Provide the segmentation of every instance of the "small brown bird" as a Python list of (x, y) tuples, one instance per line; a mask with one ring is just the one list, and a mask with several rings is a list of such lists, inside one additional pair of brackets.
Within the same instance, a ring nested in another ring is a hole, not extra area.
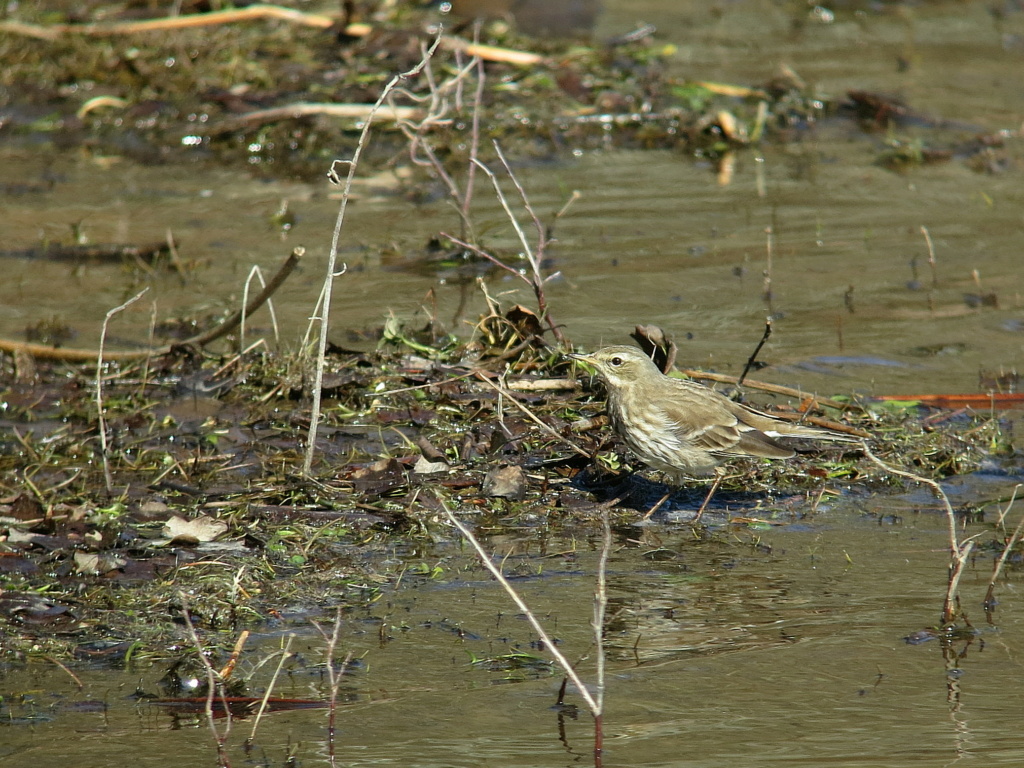
[(739, 457), (791, 458), (796, 452), (779, 440), (802, 438), (846, 442), (860, 442), (860, 438), (831, 430), (803, 426), (775, 418), (730, 400), (718, 392), (695, 382), (665, 376), (641, 350), (627, 346), (609, 346), (589, 355), (575, 354), (570, 356), (594, 367), (607, 388), (607, 409), (613, 427), (634, 454), (647, 465), (663, 472), (679, 485), (684, 477), (712, 473), (721, 460)]

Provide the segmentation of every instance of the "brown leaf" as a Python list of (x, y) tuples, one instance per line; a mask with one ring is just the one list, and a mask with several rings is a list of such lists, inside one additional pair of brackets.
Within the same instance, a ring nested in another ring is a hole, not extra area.
[(41, 503), (33, 496), (27, 493), (23, 493), (15, 499), (6, 515), (21, 521), (37, 519), (42, 517), (44, 513), (44, 509)]
[(539, 337), (543, 335), (543, 329), (540, 320), (535, 313), (521, 305), (514, 305), (505, 315), (506, 319), (516, 331), (524, 340)]
[(505, 465), (493, 469), (487, 473), (483, 482), (482, 489), (484, 494), (491, 497), (501, 497), (520, 500), (525, 496), (527, 483), (525, 472), (519, 465)]
[(228, 527), (227, 523), (204, 515), (191, 520), (187, 520), (179, 516), (172, 517), (165, 523), (162, 531), (163, 535), (169, 537), (171, 543), (181, 544), (207, 542), (212, 541), (227, 531)]
[(401, 464), (397, 460), (393, 459), (383, 459), (368, 466), (356, 468), (350, 475), (350, 480), (357, 491), (380, 495), (388, 492), (397, 487), (405, 486), (407, 482), (405, 472)]
[(120, 569), (127, 562), (125, 558), (110, 554), (86, 552), (74, 552), (74, 562), (79, 573), (90, 575), (97, 575)]

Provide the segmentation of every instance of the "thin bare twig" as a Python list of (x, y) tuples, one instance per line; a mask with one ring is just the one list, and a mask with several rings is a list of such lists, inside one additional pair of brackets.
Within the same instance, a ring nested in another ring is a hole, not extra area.
[[(207, 686), (207, 695), (205, 707), (205, 712), (209, 728), (215, 740), (218, 758), (218, 767), (223, 768), (230, 768), (230, 763), (225, 748), (227, 737), (230, 732), (232, 721), (231, 711), (224, 698), (223, 687), (218, 674), (204, 651), (203, 646), (191, 618), (187, 596), (184, 592), (180, 590), (179, 595), (182, 605), (182, 616), (197, 654), (206, 672)], [(218, 729), (213, 708), (213, 703), (219, 687), (221, 691), (221, 697), (225, 719), (225, 726), (223, 734)]]
[(477, 57), (476, 62), (477, 86), (474, 96), (470, 142), (470, 161), (467, 166), (466, 173), (465, 192), (462, 203), (462, 221), (469, 221), (470, 208), (475, 187), (475, 177), (477, 166), (476, 162), (479, 152), (480, 128), (480, 121), (484, 91), (485, 75), (483, 60)]
[(109, 460), (109, 448), (107, 439), (102, 387), (105, 343), (109, 321), (116, 314), (122, 311), (140, 299), (150, 289), (147, 287), (133, 297), (122, 304), (108, 311), (102, 324), (97, 357), (96, 384), (96, 401), (98, 412), (98, 425), (100, 436), (103, 471), (107, 493), (112, 495), (113, 489), (113, 484)]
[(239, 325), (244, 317), (250, 316), (260, 307), (270, 299), (295, 268), (305, 252), (304, 247), (296, 247), (260, 293), (255, 297), (243, 308), (235, 312), (216, 327), (204, 333), (185, 341), (184, 343), (203, 346), (225, 335)]
[(1015, 502), (1019, 490), (1024, 484), (1016, 484), (1012, 492), (1010, 499), (1007, 505), (1000, 513), (996, 524), (1005, 529), (1005, 519)]
[(334, 659), (341, 631), (341, 606), (337, 608), (332, 631), (329, 636), (317, 622), (310, 621), (326, 642), (325, 657), (330, 689), (329, 715), (328, 722), (329, 754), (332, 766), (334, 765), (335, 755), (336, 720), (337, 700), (342, 678), (351, 658), (351, 652), (347, 653), (340, 666), (335, 665)]
[(340, 272), (336, 272), (339, 242), (353, 182), (362, 152), (366, 144), (376, 112), (381, 108), (391, 92), (402, 81), (415, 76), (426, 66), (440, 43), (440, 34), (416, 66), (405, 72), (395, 75), (385, 87), (363, 125), (355, 150), (350, 160), (334, 162), (328, 177), (336, 183), (342, 183), (337, 173), (337, 166), (342, 163), (348, 164), (348, 172), (342, 185), (343, 191), (332, 239), (319, 313), (315, 319), (319, 321), (319, 332), (312, 406), (303, 469), (304, 474), (310, 476), (321, 412), (322, 385), (325, 363), (333, 280), (347, 270), (344, 264)]
[(941, 626), (947, 626), (953, 623), (956, 617), (956, 598), (959, 581), (978, 534), (960, 542), (958, 539), (955, 513), (947, 496), (938, 482), (913, 473), (895, 468), (885, 463), (871, 451), (866, 442), (862, 441), (861, 447), (867, 457), (885, 470), (893, 474), (904, 477), (929, 486), (942, 503), (947, 517), (950, 556), (949, 577), (942, 611)]
[(763, 272), (763, 298), (767, 306), (769, 316), (773, 314), (773, 298), (772, 285), (774, 232), (772, 226), (765, 227), (766, 241), (766, 259), (765, 268)]
[[(430, 168), (446, 187), (452, 203), (460, 217), (460, 231), (464, 237), (473, 230), (469, 212), (474, 190), (475, 162), (479, 146), (479, 124), (485, 78), (482, 60), (474, 58), (468, 64), (459, 66), (455, 73), (439, 84), (436, 80), (430, 62), (424, 67), (423, 74), (428, 90), (425, 95), (417, 95), (402, 89), (395, 89), (394, 95), (401, 94), (421, 105), (421, 117), (417, 123), (407, 119), (398, 121), (399, 127), (409, 141), (408, 150), (410, 159), (414, 164)], [(478, 76), (471, 128), (469, 162), (466, 173), (465, 189), (460, 189), (459, 184), (449, 172), (429, 141), (428, 135), (431, 129), (451, 123), (450, 112), (461, 108), (461, 94), (463, 82), (474, 70)]]
[(84, 690), (84, 685), (79, 677), (73, 672), (63, 663), (59, 660), (46, 654), (43, 658), (63, 670), (75, 683), (79, 690)]
[(481, 371), (474, 371), (475, 377), (498, 392), (501, 396), (505, 397), (547, 433), (580, 455), (591, 459), (591, 454), (564, 437), (549, 425), (545, 423), (518, 400), (514, 393), (502, 386), (491, 381)]
[(439, 495), (438, 498), (447, 517), (473, 547), (481, 562), (505, 590), (521, 612), (525, 615), (547, 650), (555, 659), (575, 686), (595, 717), (601, 715), (601, 703), (593, 696), (567, 658), (563, 655), (530, 608), (512, 586), (474, 535), (454, 514), (445, 501)]
[[(530, 267), (531, 275), (528, 277), (517, 270), (511, 270), (522, 278), (534, 291), (541, 320), (547, 324), (555, 337), (563, 347), (567, 349), (567, 343), (561, 330), (551, 318), (544, 288), (545, 284), (558, 273), (544, 277), (542, 269), (545, 252), (551, 241), (546, 230), (532, 206), (527, 195), (503, 153), (499, 144), (495, 140), (494, 145), (497, 156), (518, 193), (525, 209), (531, 218), (537, 233), (537, 243), (535, 248), (531, 248), (523, 230), (512, 210), (494, 173), (478, 160), (474, 161), (490, 179), (500, 202), (519, 239)], [(578, 192), (574, 192), (570, 203), (579, 197)]]
[(267, 687), (255, 717), (249, 738), (249, 742), (254, 742), (256, 737), (257, 730), (260, 723), (265, 712), (274, 687), (286, 661), (292, 656), (290, 648), (294, 635), (288, 634), (286, 641), (285, 646), (280, 652), (279, 662)]
[[(245, 321), (246, 317), (244, 310), (248, 303), (247, 299), (251, 282), (254, 277), (259, 280), (264, 292), (267, 288), (267, 284), (263, 276), (262, 271), (258, 265), (254, 265), (246, 279), (243, 292), (243, 312), (240, 324), (238, 349), (245, 349)], [(267, 304), (267, 308), (270, 315), (272, 329), (274, 336), (275, 344), (280, 344), (280, 340), (279, 329), (273, 302), (268, 299)]]
[[(1002, 552), (994, 567), (984, 602), (987, 609), (994, 607), (994, 594), (995, 586), (1004, 565), (1014, 546), (1024, 532), (1024, 516), (1016, 528), (1010, 538), (1005, 544)], [(1023, 484), (1017, 484), (1014, 488), (1009, 502), (1004, 510), (1000, 514), (1000, 525), (1014, 504), (1018, 492)]]
[(594, 632), (597, 660), (597, 672), (596, 699), (598, 711), (595, 715), (595, 739), (594, 746), (595, 760), (599, 762), (603, 751), (603, 709), (605, 689), (605, 669), (604, 630), (607, 606), (607, 564), (612, 544), (612, 540), (608, 506), (601, 506), (601, 518), (603, 535), (597, 570), (597, 580), (594, 601), (594, 616), (592, 626)]
[(737, 387), (742, 387), (744, 381), (747, 375), (755, 363), (758, 356), (765, 343), (769, 340), (773, 329), (771, 316), (765, 320), (765, 328), (762, 337), (749, 357), (743, 371), (737, 381)]

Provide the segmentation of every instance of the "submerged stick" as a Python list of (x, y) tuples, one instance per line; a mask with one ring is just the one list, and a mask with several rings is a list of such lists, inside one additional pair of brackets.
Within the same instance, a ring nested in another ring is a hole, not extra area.
[(505, 590), (521, 612), (525, 615), (547, 650), (555, 659), (575, 686), (596, 719), (601, 713), (601, 704), (590, 692), (574, 668), (542, 626), (534, 613), (500, 570), (493, 562), (491, 557), (472, 533), (455, 515), (444, 500), (437, 496), (447, 517), (474, 549), (480, 561)]

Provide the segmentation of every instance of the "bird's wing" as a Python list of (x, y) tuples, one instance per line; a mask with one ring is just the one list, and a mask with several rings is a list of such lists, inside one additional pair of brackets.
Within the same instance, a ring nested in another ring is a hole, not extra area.
[(726, 398), (713, 390), (680, 379), (679, 397), (673, 398), (671, 404), (663, 406), (677, 438), (709, 452), (720, 458), (740, 456), (759, 456), (771, 458), (787, 458), (793, 455), (792, 450), (780, 444), (756, 427), (742, 420), (737, 415), (737, 411), (743, 407), (734, 405)]
[(701, 449), (715, 451), (728, 451), (740, 441), (741, 437), (738, 419), (721, 401), (717, 393), (683, 380), (674, 380), (675, 387), (671, 397), (667, 397), (657, 404), (664, 415), (664, 419), (677, 439)]

